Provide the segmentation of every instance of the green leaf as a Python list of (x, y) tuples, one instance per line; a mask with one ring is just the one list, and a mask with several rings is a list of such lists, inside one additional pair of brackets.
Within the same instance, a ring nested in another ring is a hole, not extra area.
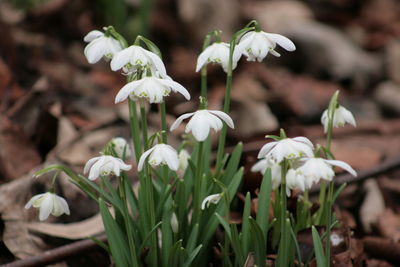
[(347, 183), (342, 184), (339, 188), (338, 188), (334, 194), (333, 198), (332, 203), (335, 203), (336, 201), (336, 200), (341, 193), (345, 188), (347, 185)]
[(108, 245), (104, 242), (92, 236), (88, 236), (89, 240), (90, 239), (99, 246), (104, 249), (107, 253), (111, 255), (111, 252)]
[(317, 266), (320, 267), (325, 267), (326, 265), (326, 257), (325, 257), (323, 248), (321, 240), (319, 235), (315, 227), (313, 225), (312, 227), (312, 235), (314, 246), (315, 256), (316, 254)]
[(256, 220), (261, 229), (262, 229), (264, 238), (267, 240), (267, 233), (269, 217), (269, 209), (271, 197), (271, 193), (272, 187), (271, 183), (272, 180), (271, 169), (269, 168), (268, 167), (264, 174), (263, 180), (261, 185), (261, 189), (258, 198), (258, 207)]
[(264, 238), (263, 232), (258, 224), (253, 218), (249, 217), (250, 224), (250, 228), (255, 249), (255, 264), (259, 267), (265, 267), (266, 265), (266, 242)]
[(182, 240), (178, 240), (171, 249), (169, 254), (168, 261), (168, 266), (177, 266), (176, 263), (180, 255), (180, 251), (182, 248)]
[(293, 227), (289, 227), (290, 233), (292, 239), (294, 244), (295, 244), (296, 251), (298, 258), (298, 262), (301, 263), (302, 263), (302, 259), (300, 250), (298, 242), (295, 234), (292, 228)]
[(231, 179), (237, 170), (239, 165), (243, 148), (243, 144), (241, 142), (237, 144), (230, 157), (228, 163), (226, 167), (225, 172), (222, 179), (222, 183), (226, 185), (229, 184), (230, 179)]
[(241, 233), (242, 231), (241, 240), (243, 249), (243, 253), (244, 255), (248, 255), (250, 248), (250, 228), (249, 221), (251, 205), (251, 199), (250, 192), (247, 192), (245, 200), (245, 202), (242, 220), (242, 226)]
[(193, 261), (200, 251), (203, 245), (201, 244), (195, 248), (190, 254), (187, 260), (184, 262), (183, 267), (189, 267)]
[(189, 254), (190, 253), (194, 250), (198, 237), (199, 229), (199, 225), (198, 223), (194, 225), (190, 234), (189, 237), (186, 247), (186, 248)]
[(143, 251), (145, 246), (147, 242), (150, 238), (154, 232), (162, 223), (162, 221), (161, 221), (157, 223), (150, 231), (146, 236), (143, 241), (139, 249), (139, 252), (142, 252)]
[(129, 253), (128, 249), (129, 247), (128, 243), (119, 227), (116, 223), (102, 199), (101, 198), (99, 204), (104, 226), (108, 240), (109, 246), (113, 259), (118, 267), (133, 266), (133, 264), (130, 260)]

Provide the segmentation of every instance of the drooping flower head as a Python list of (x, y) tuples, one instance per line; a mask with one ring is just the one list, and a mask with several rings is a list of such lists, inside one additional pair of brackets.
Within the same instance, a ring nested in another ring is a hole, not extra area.
[(299, 158), (304, 156), (311, 157), (313, 156), (313, 145), (310, 140), (305, 137), (297, 137), (293, 138), (285, 138), (278, 141), (274, 141), (266, 144), (262, 147), (258, 155), (258, 158), (265, 158), (270, 162), (279, 164), (285, 159), (294, 159)]
[(100, 176), (105, 176), (114, 175), (119, 176), (121, 171), (129, 171), (132, 166), (126, 164), (119, 158), (107, 155), (101, 155), (103, 156), (96, 157), (89, 160), (86, 164), (84, 168), (84, 174), (90, 173), (88, 179), (93, 180), (97, 179)]
[[(334, 112), (333, 119), (333, 127), (343, 127), (347, 122), (355, 127), (356, 127), (356, 122), (354, 117), (352, 113), (341, 105), (338, 105), (335, 110)], [(325, 134), (328, 130), (329, 125), (328, 110), (325, 110), (322, 115), (321, 120), (322, 125), (323, 123), (324, 129)]]
[(189, 158), (190, 160), (191, 156), (186, 149), (181, 149), (178, 155), (179, 163), (179, 169), (183, 171), (185, 171), (188, 166)]
[(218, 193), (220, 194), (213, 194), (208, 196), (203, 200), (201, 205), (201, 209), (204, 210), (204, 209), (209, 207), (210, 203), (217, 204), (220, 200), (222, 196), (222, 193)]
[(333, 166), (339, 167), (348, 172), (353, 176), (357, 176), (357, 174), (353, 168), (348, 164), (342, 161), (338, 160), (329, 160), (321, 158), (312, 157), (308, 158), (303, 158), (298, 161), (303, 162), (303, 165), (299, 167), (296, 171), (304, 176), (308, 179), (315, 183), (319, 183), (320, 179), (331, 181), (335, 175), (333, 168)]
[(108, 36), (103, 33), (99, 31), (95, 30), (90, 32), (84, 37), (84, 41), (89, 43), (84, 50), (85, 57), (87, 58), (88, 62), (92, 64), (97, 63), (100, 59), (104, 58), (108, 59), (112, 59), (115, 54), (122, 50), (122, 47), (119, 41), (110, 36)]
[[(206, 48), (199, 56), (197, 60), (196, 71), (196, 72), (200, 71), (202, 67), (210, 63), (213, 63), (220, 64), (226, 73), (228, 70), (229, 57), (230, 45), (227, 43), (220, 42), (216, 42)], [(234, 55), (232, 63), (232, 69), (236, 69), (237, 63), (240, 57), (240, 53), (234, 53)]]
[(56, 195), (56, 194), (49, 192), (40, 194), (33, 196), (25, 206), (25, 209), (29, 209), (32, 206), (39, 209), (39, 219), (42, 221), (47, 219), (50, 214), (54, 216), (59, 216), (65, 213), (65, 214), (69, 215), (70, 213), (69, 207), (65, 199)]
[(256, 61), (260, 62), (267, 56), (268, 52), (275, 56), (279, 57), (281, 55), (274, 50), (277, 44), (283, 48), (288, 51), (294, 51), (296, 48), (293, 42), (287, 38), (279, 34), (267, 33), (263, 31), (250, 31), (243, 35), (235, 51), (236, 54), (244, 54), (247, 58), (248, 61)]
[(271, 162), (265, 158), (260, 160), (256, 163), (256, 164), (252, 166), (251, 171), (254, 172), (260, 172), (263, 176), (265, 172), (269, 167), (271, 169), (271, 173), (272, 189), (274, 190), (278, 188), (281, 183), (281, 167), (279, 164)]
[(145, 49), (137, 45), (133, 45), (124, 49), (116, 54), (113, 58), (111, 62), (111, 68), (114, 72), (122, 68), (126, 73), (135, 72), (139, 68), (148, 68), (153, 74), (157, 73), (162, 77), (167, 77), (166, 70), (164, 64), (159, 56), (152, 52)]
[(138, 165), (138, 170), (140, 171), (143, 169), (145, 161), (148, 157), (148, 162), (151, 166), (155, 167), (161, 165), (167, 165), (171, 170), (176, 171), (178, 170), (179, 162), (178, 155), (175, 149), (169, 145), (165, 144), (157, 144), (148, 150), (144, 152), (140, 158)]
[(208, 136), (211, 128), (215, 130), (216, 132), (220, 130), (223, 126), (222, 120), (231, 128), (234, 128), (234, 124), (230, 116), (223, 112), (215, 110), (198, 110), (197, 112), (184, 114), (177, 118), (177, 120), (171, 125), (170, 131), (175, 130), (182, 122), (184, 120), (190, 117), (192, 117), (186, 126), (185, 132), (187, 133), (191, 132), (197, 141), (201, 142), (205, 140)]
[(131, 150), (128, 143), (127, 142), (124, 138), (120, 137), (116, 137), (111, 140), (111, 145), (112, 143), (115, 152), (119, 158), (122, 158), (125, 152), (125, 157), (130, 157), (131, 155)]
[(135, 100), (143, 98), (147, 100), (151, 103), (161, 103), (164, 97), (169, 95), (171, 91), (180, 93), (188, 100), (190, 100), (190, 94), (183, 86), (169, 78), (162, 79), (155, 77), (145, 77), (139, 80), (133, 81), (125, 85), (118, 93), (115, 99), (115, 104), (124, 101), (128, 96), (133, 100)]

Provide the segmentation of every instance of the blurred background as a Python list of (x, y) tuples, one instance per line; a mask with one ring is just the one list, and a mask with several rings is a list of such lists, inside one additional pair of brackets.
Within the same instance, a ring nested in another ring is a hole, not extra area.
[[(91, 65), (85, 60), (83, 38), (89, 31), (112, 25), (131, 42), (140, 33), (160, 46), (168, 74), (188, 89), (193, 99), (187, 103), (181, 96), (171, 95), (166, 101), (170, 125), (179, 114), (197, 109), (200, 86), (200, 74), (195, 72), (196, 61), (206, 34), (215, 29), (223, 30), (223, 41), (229, 42), (232, 34), (254, 19), (258, 21), (264, 31), (281, 34), (293, 40), (298, 49), (292, 53), (279, 48), (280, 59), (270, 55), (261, 63), (246, 62), (243, 58), (234, 72), (231, 115), (235, 122), (235, 130), (227, 132), (230, 146), (243, 140), (245, 155), (241, 163), (247, 168), (242, 192), (257, 189), (261, 176), (248, 171), (255, 162), (258, 150), (265, 143), (264, 134), (276, 134), (282, 126), (289, 136), (305, 135), (317, 143), (325, 143), (320, 117), (334, 91), (340, 90), (340, 103), (353, 112), (357, 122), (357, 129), (349, 126), (335, 130), (333, 149), (337, 158), (347, 162), (359, 171), (372, 169), (388, 160), (399, 159), (400, 148), (400, 2), (396, 0), (270, 0), (113, 0), (0, 0), (0, 214), (2, 220), (0, 224), (0, 263), (37, 254), (49, 248), (83, 238), (88, 235), (85, 231), (102, 232), (95, 205), (65, 179), (61, 181), (62, 194), (69, 200), (72, 216), (59, 218), (58, 222), (70, 223), (89, 218), (94, 220), (81, 225), (81, 234), (71, 234), (70, 228), (53, 228), (53, 224), (37, 224), (35, 211), (24, 211), (23, 206), (32, 194), (41, 193), (49, 183), (46, 179), (36, 180), (31, 179), (32, 171), (48, 164), (57, 162), (69, 165), (79, 172), (87, 160), (95, 155), (114, 136), (129, 137), (127, 104), (114, 105), (115, 95), (125, 83), (125, 76), (111, 71), (107, 61)], [(374, 249), (361, 242), (366, 249), (354, 248), (356, 257), (369, 262), (370, 266), (391, 266), (400, 260), (400, 214), (399, 198), (400, 194), (399, 172), (393, 171), (348, 186), (340, 199), (337, 212), (346, 225), (360, 241), (371, 235), (388, 242), (398, 250), (392, 255), (381, 255), (382, 260), (375, 260)], [(226, 75), (219, 66), (210, 66), (209, 71), (209, 109), (222, 109)], [(92, 257), (69, 259), (63, 266), (77, 266), (109, 259), (100, 251), (94, 251)], [(149, 110), (149, 125), (156, 131), (160, 124), (157, 108), (152, 106)], [(173, 134), (171, 142), (176, 145), (182, 129)]]

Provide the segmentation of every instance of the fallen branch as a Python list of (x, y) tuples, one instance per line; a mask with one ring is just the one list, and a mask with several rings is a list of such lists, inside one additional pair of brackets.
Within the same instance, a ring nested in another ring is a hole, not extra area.
[(362, 240), (364, 245), (364, 249), (371, 257), (383, 259), (388, 260), (392, 262), (400, 262), (400, 244), (396, 243), (393, 241), (389, 239), (385, 238), (368, 236), (369, 237), (364, 237)]
[[(73, 243), (69, 244), (47, 251), (42, 254), (31, 257), (25, 259), (19, 260), (0, 266), (1, 267), (29, 267), (44, 266), (53, 263), (61, 261), (67, 258), (72, 255), (80, 254), (86, 251), (93, 250), (94, 248), (98, 248), (98, 245), (90, 239), (85, 240), (77, 241)], [(106, 235), (103, 235), (97, 238), (97, 239), (103, 242), (107, 241)]]

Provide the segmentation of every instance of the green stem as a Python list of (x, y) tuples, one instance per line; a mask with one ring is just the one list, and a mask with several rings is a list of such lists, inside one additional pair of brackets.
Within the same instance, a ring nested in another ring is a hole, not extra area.
[(163, 143), (166, 144), (168, 143), (167, 136), (167, 131), (166, 114), (166, 107), (165, 102), (161, 102), (160, 104), (161, 118), (162, 136)]
[(327, 209), (328, 207), (327, 216), (326, 231), (327, 233), (325, 243), (326, 241), (326, 261), (327, 259), (326, 266), (329, 267), (330, 265), (330, 248), (331, 244), (330, 239), (331, 229), (330, 227), (332, 219), (332, 208), (333, 202), (332, 204), (333, 199), (334, 183), (331, 181), (329, 184), (328, 194), (327, 203)]
[(136, 246), (132, 234), (133, 236), (133, 230), (131, 225), (129, 216), (130, 216), (129, 210), (127, 205), (127, 201), (125, 188), (125, 184), (124, 179), (128, 179), (125, 175), (121, 174), (119, 178), (119, 191), (120, 197), (124, 206), (124, 220), (126, 231), (126, 233), (128, 237), (128, 241), (130, 252), (132, 259), (133, 266), (138, 267), (138, 260), (136, 252)]
[(141, 124), (141, 125), (143, 140), (143, 145), (144, 151), (148, 150), (148, 131), (147, 120), (146, 116), (145, 105), (144, 101), (141, 100), (140, 103)]
[[(206, 66), (201, 69), (201, 97), (205, 99), (207, 99), (207, 70)], [(201, 101), (200, 105), (200, 109), (205, 109), (206, 107), (206, 101)]]
[[(234, 36), (231, 41), (230, 44), (230, 48), (228, 66), (227, 76), (226, 83), (226, 87), (224, 99), (224, 105), (223, 110), (225, 113), (229, 113), (230, 107), (231, 94), (233, 75), (233, 54), (236, 42), (236, 37)], [(227, 130), (227, 126), (228, 125), (224, 124), (219, 139), (216, 163), (217, 173), (216, 177), (218, 178), (219, 174), (222, 169), (222, 162), (225, 145)]]
[(194, 188), (193, 203), (193, 215), (192, 224), (198, 223), (198, 219), (200, 215), (201, 191), (202, 170), (203, 157), (203, 142), (199, 142), (199, 148), (197, 158), (197, 165)]
[(129, 108), (130, 128), (134, 146), (136, 161), (138, 162), (140, 158), (142, 150), (140, 138), (140, 134), (139, 123), (136, 106), (136, 102), (132, 101), (134, 100), (128, 99), (129, 104)]
[(278, 258), (279, 266), (285, 267), (288, 266), (287, 259), (288, 261), (288, 244), (286, 244), (286, 235), (288, 230), (286, 226), (287, 201), (286, 196), (286, 179), (287, 163), (285, 159), (282, 163), (281, 170), (281, 184), (280, 189), (281, 199), (281, 204), (280, 219), (281, 227), (280, 244), (278, 254)]

